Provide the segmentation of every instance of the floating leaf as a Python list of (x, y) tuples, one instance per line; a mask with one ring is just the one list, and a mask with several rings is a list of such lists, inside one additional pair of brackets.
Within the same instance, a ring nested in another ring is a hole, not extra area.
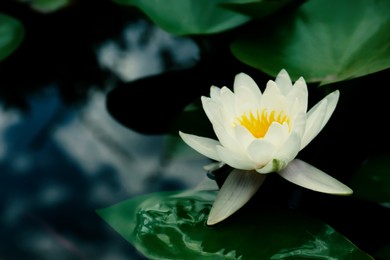
[(210, 227), (205, 224), (212, 204), (216, 197), (216, 191), (208, 191), (191, 190), (183, 192), (168, 192), (154, 193), (127, 200), (107, 208), (97, 210), (98, 214), (115, 230), (149, 259), (284, 259), (288, 258), (345, 259), (373, 259), (356, 247), (347, 239), (328, 225), (293, 211), (265, 205), (254, 208), (244, 208), (227, 220), (217, 225)]
[(365, 161), (363, 164), (352, 177), (349, 183), (349, 185), (355, 192), (353, 196), (370, 201), (381, 203), (390, 203), (390, 154), (384, 154), (380, 155), (374, 156)]
[(24, 28), (22, 24), (16, 19), (10, 16), (0, 13), (0, 61), (4, 60), (7, 57), (19, 46), (22, 41), (24, 37)]
[(242, 1), (238, 3), (229, 3), (221, 5), (223, 6), (234, 11), (247, 15), (254, 18), (262, 18), (273, 13), (281, 8), (286, 6), (286, 5), (291, 3), (295, 0), (249, 0), (245, 2), (243, 1)]
[(173, 34), (179, 35), (196, 34), (207, 34), (216, 33), (231, 29), (243, 24), (250, 20), (251, 18), (245, 15), (223, 8), (221, 5), (227, 3), (248, 2), (241, 0), (218, 0), (210, 1), (188, 0), (166, 0), (162, 1), (154, 0), (113, 0), (120, 4), (131, 5), (136, 6), (146, 14), (152, 21), (163, 29)]
[(390, 1), (384, 0), (375, 1), (369, 0), (358, 0), (353, 2), (346, 0), (313, 0), (304, 2), (296, 11), (287, 17), (275, 17), (265, 23), (259, 23), (232, 43), (231, 50), (238, 59), (247, 64), (274, 76), (283, 68), (287, 69), (293, 80), (297, 80), (300, 76), (304, 76), (306, 81), (327, 84), (362, 76), (389, 68), (390, 64)]

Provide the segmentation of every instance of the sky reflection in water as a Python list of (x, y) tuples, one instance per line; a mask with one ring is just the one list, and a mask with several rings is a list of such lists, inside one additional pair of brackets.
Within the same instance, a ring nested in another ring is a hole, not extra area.
[[(106, 110), (105, 103), (106, 94), (113, 86), (109, 80), (103, 88), (91, 90), (85, 103), (81, 105), (69, 105), (63, 101), (55, 82), (30, 95), (27, 99), (30, 109), (25, 113), (12, 109), (0, 108), (0, 150), (1, 234), (0, 259), (142, 259), (132, 248), (101, 219), (95, 214), (95, 209), (105, 207), (130, 197), (155, 191), (178, 189), (195, 186), (205, 176), (201, 167), (208, 162), (201, 156), (196, 160), (176, 162), (168, 165), (162, 165), (161, 154), (164, 147), (164, 135), (142, 135), (123, 126), (112, 118)], [(97, 52), (97, 59), (102, 69), (108, 70), (126, 82), (146, 76), (161, 73), (166, 69), (161, 50), (168, 52), (171, 58), (171, 68), (188, 67), (197, 59), (198, 53), (195, 44), (188, 40), (175, 38), (144, 22), (135, 22), (126, 27), (123, 33), (124, 44), (120, 45), (113, 39), (103, 42)], [(142, 40), (147, 33), (148, 41)]]

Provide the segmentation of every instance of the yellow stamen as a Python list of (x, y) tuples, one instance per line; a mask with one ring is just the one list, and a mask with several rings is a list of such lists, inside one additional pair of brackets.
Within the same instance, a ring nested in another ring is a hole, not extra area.
[(278, 111), (272, 110), (273, 111), (268, 111), (265, 109), (261, 111), (256, 111), (254, 114), (251, 110), (249, 113), (244, 114), (240, 117), (237, 118), (238, 123), (243, 126), (249, 131), (251, 132), (254, 137), (259, 138), (263, 138), (267, 132), (271, 124), (274, 122), (281, 124), (288, 123), (286, 124), (290, 125), (290, 120), (289, 116), (282, 111)]

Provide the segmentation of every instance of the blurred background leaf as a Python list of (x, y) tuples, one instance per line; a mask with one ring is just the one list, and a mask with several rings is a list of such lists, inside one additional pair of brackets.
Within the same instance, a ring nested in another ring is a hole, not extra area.
[(379, 155), (374, 155), (365, 161), (357, 171), (352, 177), (348, 185), (354, 190), (353, 196), (362, 199), (374, 202), (381, 203), (390, 203), (390, 154), (383, 154)]
[(209, 228), (205, 223), (212, 203), (216, 195), (216, 191), (197, 191), (193, 190), (184, 192), (170, 192), (154, 193), (121, 202), (110, 207), (98, 210), (97, 213), (122, 236), (141, 252), (149, 259), (267, 259), (305, 258), (338, 259), (373, 259), (328, 225), (322, 222), (300, 214), (292, 210), (283, 209), (265, 204), (260, 208), (246, 205), (242, 210), (224, 222)]
[(39, 12), (44, 13), (51, 13), (62, 9), (68, 6), (77, 0), (19, 0), (19, 2), (29, 4), (32, 9)]
[(302, 4), (298, 10), (282, 17), (278, 16), (271, 16), (269, 20), (254, 24), (231, 45), (232, 52), (241, 61), (274, 76), (283, 68), (287, 70), (293, 79), (297, 80), (300, 76), (304, 76), (307, 82), (318, 82), (325, 84), (358, 77), (383, 70), (390, 67), (390, 1), (384, 0), (375, 1), (367, 0), (356, 0), (351, 7), (351, 2), (346, 0), (311, 0)]
[(187, 0), (166, 0), (162, 1), (154, 0), (113, 0), (117, 3), (120, 4), (133, 6), (138, 8), (148, 16), (152, 21), (163, 29), (173, 34), (180, 35), (209, 34), (222, 32), (237, 27), (247, 22), (252, 19), (245, 15), (226, 9), (220, 5), (233, 2), (235, 3), (246, 2), (249, 0), (219, 0), (209, 1)]
[(4, 60), (7, 57), (18, 47), (23, 40), (24, 36), (24, 28), (21, 22), (11, 16), (1, 13), (0, 14), (0, 61)]
[(246, 15), (256, 19), (261, 18), (273, 13), (282, 8), (294, 2), (296, 0), (248, 0), (244, 1), (222, 4), (221, 6)]

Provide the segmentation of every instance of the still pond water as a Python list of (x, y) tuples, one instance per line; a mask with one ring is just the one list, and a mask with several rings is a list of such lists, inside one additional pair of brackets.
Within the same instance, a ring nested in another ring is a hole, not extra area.
[(191, 66), (198, 59), (198, 50), (193, 41), (169, 35), (141, 19), (129, 16), (113, 3), (97, 4), (92, 10), (80, 4), (54, 14), (46, 15), (36, 13), (21, 5), (5, 4), (2, 8), (26, 24), (26, 37), (21, 47), (2, 64), (0, 80), (0, 207), (1, 211), (0, 226), (0, 259), (12, 260), (17, 259), (96, 259), (143, 259), (132, 247), (95, 213), (96, 209), (106, 207), (131, 197), (155, 191), (178, 189), (195, 186), (205, 176), (201, 168), (206, 162), (201, 156), (196, 160), (175, 162), (170, 164), (163, 163), (164, 135), (140, 133), (124, 126), (109, 113), (106, 104), (107, 93), (115, 87), (117, 81), (127, 82), (173, 69)]

